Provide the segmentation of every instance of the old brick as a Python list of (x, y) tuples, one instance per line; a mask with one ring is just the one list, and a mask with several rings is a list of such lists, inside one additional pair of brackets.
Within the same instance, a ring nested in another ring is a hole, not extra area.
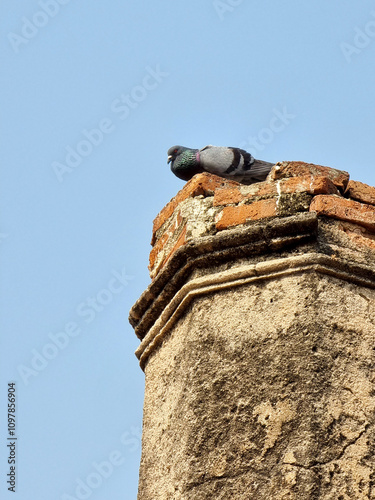
[(232, 204), (237, 204), (241, 202), (245, 197), (241, 193), (239, 186), (234, 188), (224, 189), (219, 189), (215, 191), (213, 205), (218, 206)]
[(255, 220), (275, 216), (277, 213), (277, 202), (275, 198), (271, 198), (262, 200), (246, 205), (224, 207), (222, 211), (218, 215), (216, 222), (216, 227), (218, 230), (222, 230), (232, 226), (243, 224), (249, 220)]
[(148, 267), (150, 274), (151, 279), (154, 279), (159, 272), (164, 266), (170, 258), (176, 251), (179, 247), (185, 244), (187, 240), (186, 237), (187, 229), (186, 225), (184, 225), (177, 239), (173, 244), (173, 238), (167, 238), (168, 241), (164, 241), (162, 245), (158, 243), (163, 239), (163, 237), (159, 240), (150, 253), (150, 262)]
[(227, 189), (225, 188), (220, 188), (215, 191), (213, 206), (219, 206), (224, 205), (237, 204), (243, 201), (250, 200), (253, 198), (264, 197), (270, 197), (277, 194), (276, 184), (272, 183), (261, 182), (249, 185), (240, 185), (234, 188)]
[(165, 264), (170, 258), (177, 250), (179, 248), (186, 243), (187, 239), (186, 238), (187, 228), (185, 224), (176, 242), (164, 260), (162, 264), (163, 267)]
[(333, 183), (336, 186), (342, 191), (344, 191), (349, 181), (349, 174), (344, 171), (338, 170), (323, 166), (297, 161), (287, 162), (278, 162), (272, 169), (269, 175), (269, 180), (273, 181), (286, 178), (303, 176), (308, 175), (328, 177)]
[(347, 199), (334, 195), (319, 195), (314, 197), (310, 207), (310, 211), (316, 211), (319, 215), (323, 215), (337, 219), (355, 223), (363, 226), (374, 232), (375, 230), (375, 206), (364, 204), (359, 202)]
[(178, 204), (187, 198), (201, 195), (206, 196), (212, 196), (217, 188), (221, 187), (232, 188), (239, 185), (237, 182), (231, 181), (215, 175), (207, 173), (196, 174), (190, 181), (188, 181), (185, 185), (177, 194), (159, 213), (155, 219), (153, 225), (153, 235), (151, 244), (155, 244), (155, 233), (173, 213)]
[(335, 194), (338, 192), (336, 186), (328, 177), (320, 175), (316, 176), (308, 175), (303, 176), (287, 178), (272, 182), (265, 182), (249, 185), (251, 186), (239, 186), (235, 188), (220, 188), (215, 191), (213, 205), (218, 206), (236, 204), (259, 197), (269, 197), (278, 196), (281, 194), (302, 193), (306, 193), (314, 195), (321, 194)]
[(295, 177), (284, 179), (280, 181), (280, 189), (281, 193), (285, 194), (296, 193), (306, 193), (314, 195), (321, 194), (337, 194), (337, 189), (335, 185), (328, 177), (320, 175), (316, 176), (306, 175), (301, 177)]
[(169, 234), (168, 233), (164, 233), (156, 243), (153, 247), (150, 253), (149, 258), (149, 269), (153, 268), (155, 264), (156, 258), (159, 253), (163, 247), (164, 247), (167, 242), (169, 238)]
[(370, 186), (361, 182), (357, 181), (350, 180), (346, 189), (345, 193), (348, 197), (368, 204), (375, 205), (375, 187)]
[(263, 196), (277, 195), (299, 193), (305, 193), (313, 195), (322, 194), (334, 194), (338, 193), (336, 186), (327, 176), (319, 175), (316, 176), (312, 175), (304, 175), (302, 176), (297, 176), (288, 178), (284, 178), (273, 182), (267, 182), (259, 186), (258, 195)]
[(355, 245), (367, 247), (375, 251), (375, 235), (367, 230), (367, 229), (361, 226), (347, 222), (339, 221), (337, 223), (337, 227), (346, 234)]

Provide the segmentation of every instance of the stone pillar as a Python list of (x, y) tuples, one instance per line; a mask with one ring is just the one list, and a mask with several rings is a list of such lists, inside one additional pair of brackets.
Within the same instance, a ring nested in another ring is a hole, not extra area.
[(162, 211), (155, 220), (150, 266), (153, 281), (131, 310), (130, 320), (142, 342), (136, 352), (146, 376), (142, 450), (138, 500), (273, 499), (375, 499), (374, 477), (375, 467), (375, 189), (350, 180), (345, 172), (297, 162), (276, 164), (266, 182), (245, 186), (205, 174), (196, 175)]

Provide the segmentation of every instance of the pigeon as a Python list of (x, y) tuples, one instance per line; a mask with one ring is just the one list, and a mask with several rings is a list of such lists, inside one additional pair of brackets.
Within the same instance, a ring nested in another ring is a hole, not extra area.
[(171, 170), (177, 177), (185, 181), (189, 180), (197, 173), (207, 172), (245, 184), (249, 184), (264, 181), (274, 164), (254, 159), (252, 155), (246, 151), (242, 149), (234, 147), (220, 147), (209, 145), (199, 150), (185, 147), (177, 145), (172, 147), (168, 151), (168, 164), (171, 163)]

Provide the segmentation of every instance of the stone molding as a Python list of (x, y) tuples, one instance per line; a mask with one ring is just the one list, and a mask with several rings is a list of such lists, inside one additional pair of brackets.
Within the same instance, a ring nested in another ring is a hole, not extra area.
[(279, 252), (285, 249), (290, 249), (299, 245), (316, 240), (318, 228), (318, 219), (315, 213), (307, 212), (288, 217), (263, 220), (244, 227), (240, 227), (221, 232), (213, 236), (200, 237), (190, 241), (178, 249), (131, 309), (129, 319), (138, 337), (142, 339), (160, 314), (178, 290), (184, 285), (192, 271), (198, 268), (217, 266), (221, 263), (230, 262), (235, 262), (239, 259), (259, 255), (270, 255), (275, 251)]
[(265, 280), (275, 280), (288, 275), (314, 272), (329, 276), (358, 285), (370, 288), (375, 288), (375, 268), (351, 263), (342, 259), (316, 253), (307, 253), (307, 254), (265, 261), (239, 267), (193, 279), (183, 286), (174, 296), (154, 323), (136, 351), (136, 355), (139, 359), (140, 366), (144, 369), (148, 359), (163, 341), (178, 320), (183, 314), (193, 299), (199, 296), (225, 289)]

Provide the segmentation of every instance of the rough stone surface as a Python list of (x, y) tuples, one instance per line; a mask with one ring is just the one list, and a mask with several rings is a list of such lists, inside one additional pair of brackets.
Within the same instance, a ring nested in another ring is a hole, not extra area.
[(147, 364), (142, 459), (140, 473), (139, 500), (272, 499), (360, 499), (375, 498), (373, 479), (375, 468), (374, 442), (375, 418), (374, 376), (375, 291), (315, 273), (306, 273), (253, 283), (197, 297)]

